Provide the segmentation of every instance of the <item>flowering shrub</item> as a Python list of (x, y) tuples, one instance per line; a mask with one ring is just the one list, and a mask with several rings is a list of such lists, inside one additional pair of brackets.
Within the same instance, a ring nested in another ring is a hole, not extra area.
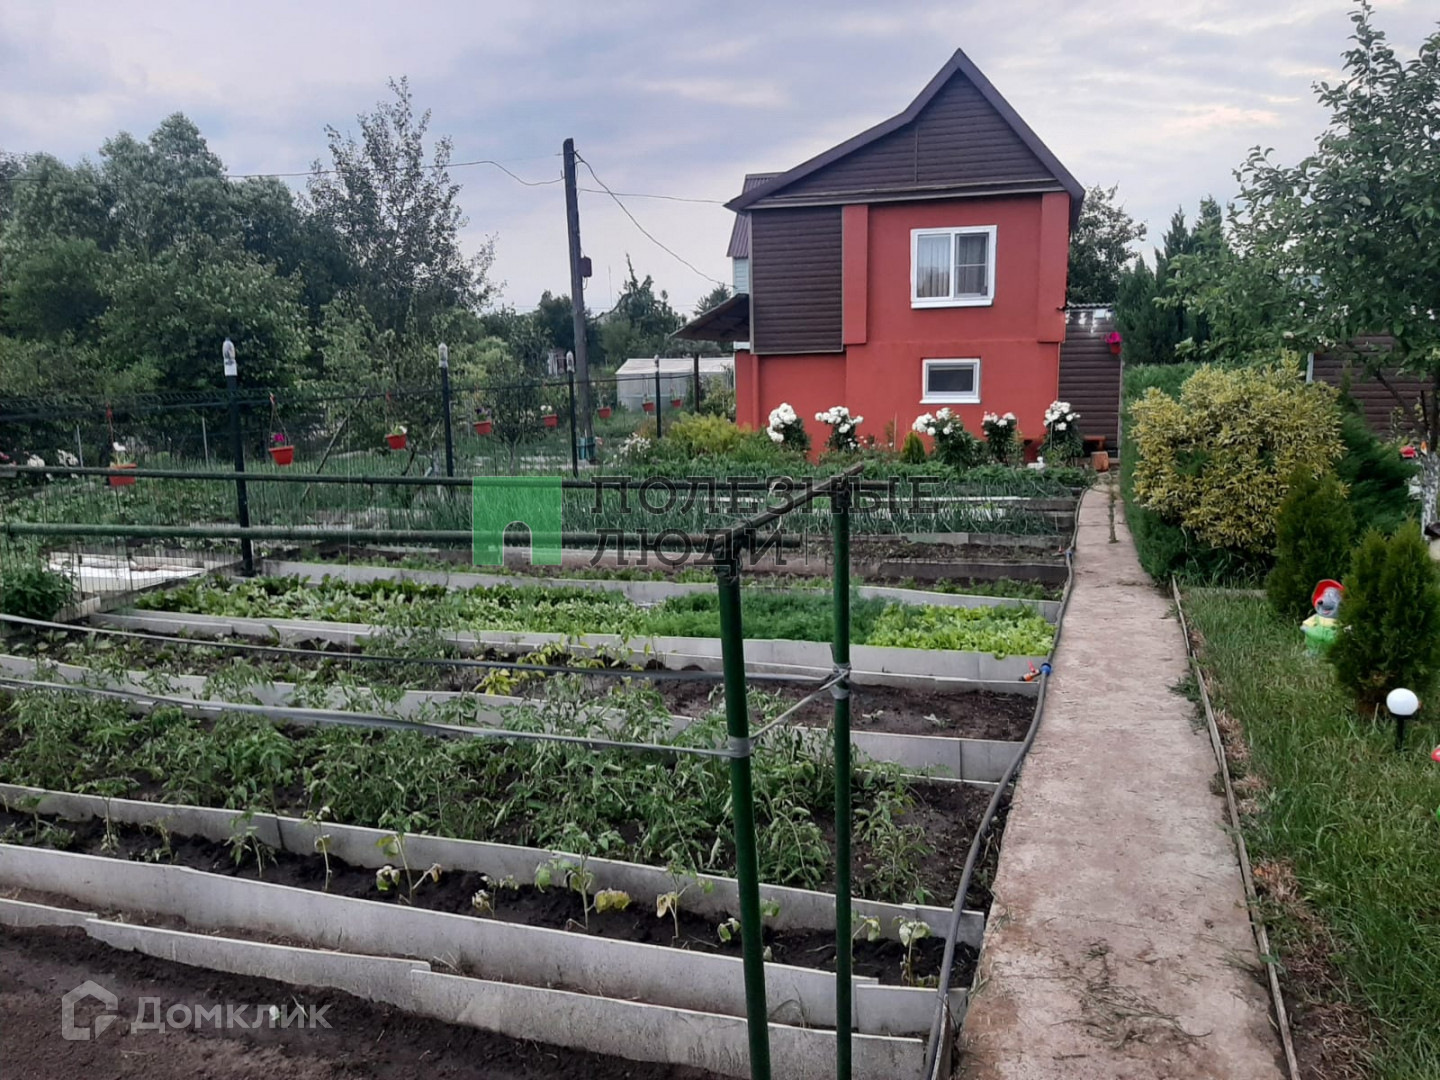
[(978, 439), (966, 430), (960, 418), (947, 406), (934, 413), (926, 413), (916, 418), (912, 426), (913, 432), (930, 436), (935, 441), (935, 458), (944, 464), (957, 468), (969, 468), (980, 463), (984, 450)]
[(847, 407), (837, 405), (823, 412), (815, 413), (815, 419), (831, 428), (827, 443), (827, 449), (835, 451), (856, 451), (859, 447), (856, 430), (863, 417), (858, 416), (852, 417)]
[(808, 452), (810, 445), (808, 434), (793, 407), (786, 403), (782, 403), (770, 412), (766, 433), (772, 442), (786, 449)]
[(648, 460), (653, 446), (652, 440), (637, 432), (628, 436), (616, 449), (617, 456), (624, 461), (632, 463), (641, 463)]
[(1084, 448), (1083, 437), (1077, 425), (1080, 414), (1072, 410), (1069, 403), (1057, 400), (1047, 408), (1044, 418), (1046, 434), (1041, 450), (1042, 455), (1059, 463), (1071, 463), (1083, 456)]
[(1001, 415), (985, 413), (982, 420), (982, 428), (989, 453), (993, 460), (1000, 464), (1011, 464), (1016, 457), (1019, 445), (1019, 432), (1015, 414), (1011, 411)]

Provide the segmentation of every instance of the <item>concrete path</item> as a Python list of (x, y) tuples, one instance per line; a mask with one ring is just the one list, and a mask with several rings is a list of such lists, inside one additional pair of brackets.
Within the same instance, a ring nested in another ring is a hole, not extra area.
[(978, 984), (963, 1029), (958, 1075), (971, 1080), (1274, 1080), (1285, 1075), (1247, 914), (1237, 856), (1224, 828), (1224, 801), (1211, 793), (1217, 765), (1191, 702), (1171, 691), (1188, 673), (1183, 637), (1169, 602), (1142, 574), (1124, 521), (1116, 521), (1119, 543), (1109, 544), (1109, 495), (1104, 487), (1087, 493), (1080, 508), (1075, 587), (1065, 621), (1041, 729), (1021, 778), (1007, 824)]

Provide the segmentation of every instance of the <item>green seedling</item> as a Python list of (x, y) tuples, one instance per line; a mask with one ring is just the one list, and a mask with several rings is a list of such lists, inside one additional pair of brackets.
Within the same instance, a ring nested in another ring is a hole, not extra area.
[(924, 985), (922, 981), (917, 980), (915, 970), (915, 949), (918, 942), (932, 935), (928, 924), (921, 920), (908, 920), (898, 916), (895, 921), (897, 926), (899, 939), (906, 950), (902, 968), (902, 981), (908, 986)]
[(594, 910), (598, 913), (603, 913), (607, 911), (625, 911), (631, 903), (631, 898), (629, 894), (620, 890), (607, 889), (597, 891), (594, 895)]
[(231, 856), (236, 868), (243, 866), (248, 852), (254, 855), (257, 871), (257, 878), (263, 879), (263, 870), (267, 860), (274, 862), (274, 854), (269, 845), (259, 839), (253, 820), (254, 810), (249, 810), (232, 821), (231, 828), (232, 834), (227, 843), (231, 850)]
[(874, 943), (883, 937), (881, 920), (875, 916), (862, 916), (856, 911), (852, 916), (854, 927), (853, 938), (858, 939), (863, 935), (867, 942)]
[[(327, 892), (332, 879), (332, 871), (330, 859), (331, 835), (321, 832), (313, 842), (314, 850), (321, 855), (324, 861), (325, 871), (324, 891)], [(307, 811), (303, 820), (319, 829), (330, 813), (329, 805), (323, 805), (318, 812)]]
[(471, 900), (472, 908), (477, 915), (483, 916), (487, 915), (494, 916), (495, 912), (494, 899), (491, 893), (485, 889), (480, 889), (474, 893)]

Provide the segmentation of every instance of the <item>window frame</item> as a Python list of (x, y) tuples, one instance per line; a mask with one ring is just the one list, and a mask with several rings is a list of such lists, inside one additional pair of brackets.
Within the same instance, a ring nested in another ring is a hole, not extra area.
[[(977, 357), (959, 358), (926, 358), (922, 360), (922, 404), (954, 405), (959, 404), (979, 404), (981, 400), (981, 359)], [(929, 388), (929, 379), (932, 366), (940, 367), (965, 365), (971, 367), (974, 373), (974, 389), (970, 394), (943, 391), (931, 392)]]
[[(996, 286), (997, 239), (998, 227), (993, 225), (923, 228), (911, 229), (910, 289), (911, 305), (913, 309), (991, 306), (994, 302)], [(951, 295), (946, 297), (919, 297), (918, 292), (918, 247), (921, 236), (947, 235), (950, 245), (950, 255), (947, 263), (950, 277)], [(954, 295), (955, 281), (955, 241), (960, 235), (987, 235), (986, 294)]]

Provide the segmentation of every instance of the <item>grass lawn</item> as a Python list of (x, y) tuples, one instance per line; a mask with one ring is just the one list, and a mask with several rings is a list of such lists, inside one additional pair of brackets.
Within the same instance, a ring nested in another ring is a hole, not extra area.
[(1429, 758), (1440, 737), (1440, 703), (1431, 703), (1412, 726), (1404, 753), (1395, 753), (1393, 721), (1357, 715), (1335, 684), (1328, 666), (1305, 655), (1297, 628), (1276, 617), (1262, 599), (1192, 588), (1184, 600), (1222, 728), (1228, 728), (1247, 841), (1277, 950), (1285, 966), (1281, 982), (1297, 1002), (1297, 1041), (1317, 1077), (1366, 1076), (1388, 1080), (1432, 1080), (1440, 1075), (1440, 778), (1440, 766)]

